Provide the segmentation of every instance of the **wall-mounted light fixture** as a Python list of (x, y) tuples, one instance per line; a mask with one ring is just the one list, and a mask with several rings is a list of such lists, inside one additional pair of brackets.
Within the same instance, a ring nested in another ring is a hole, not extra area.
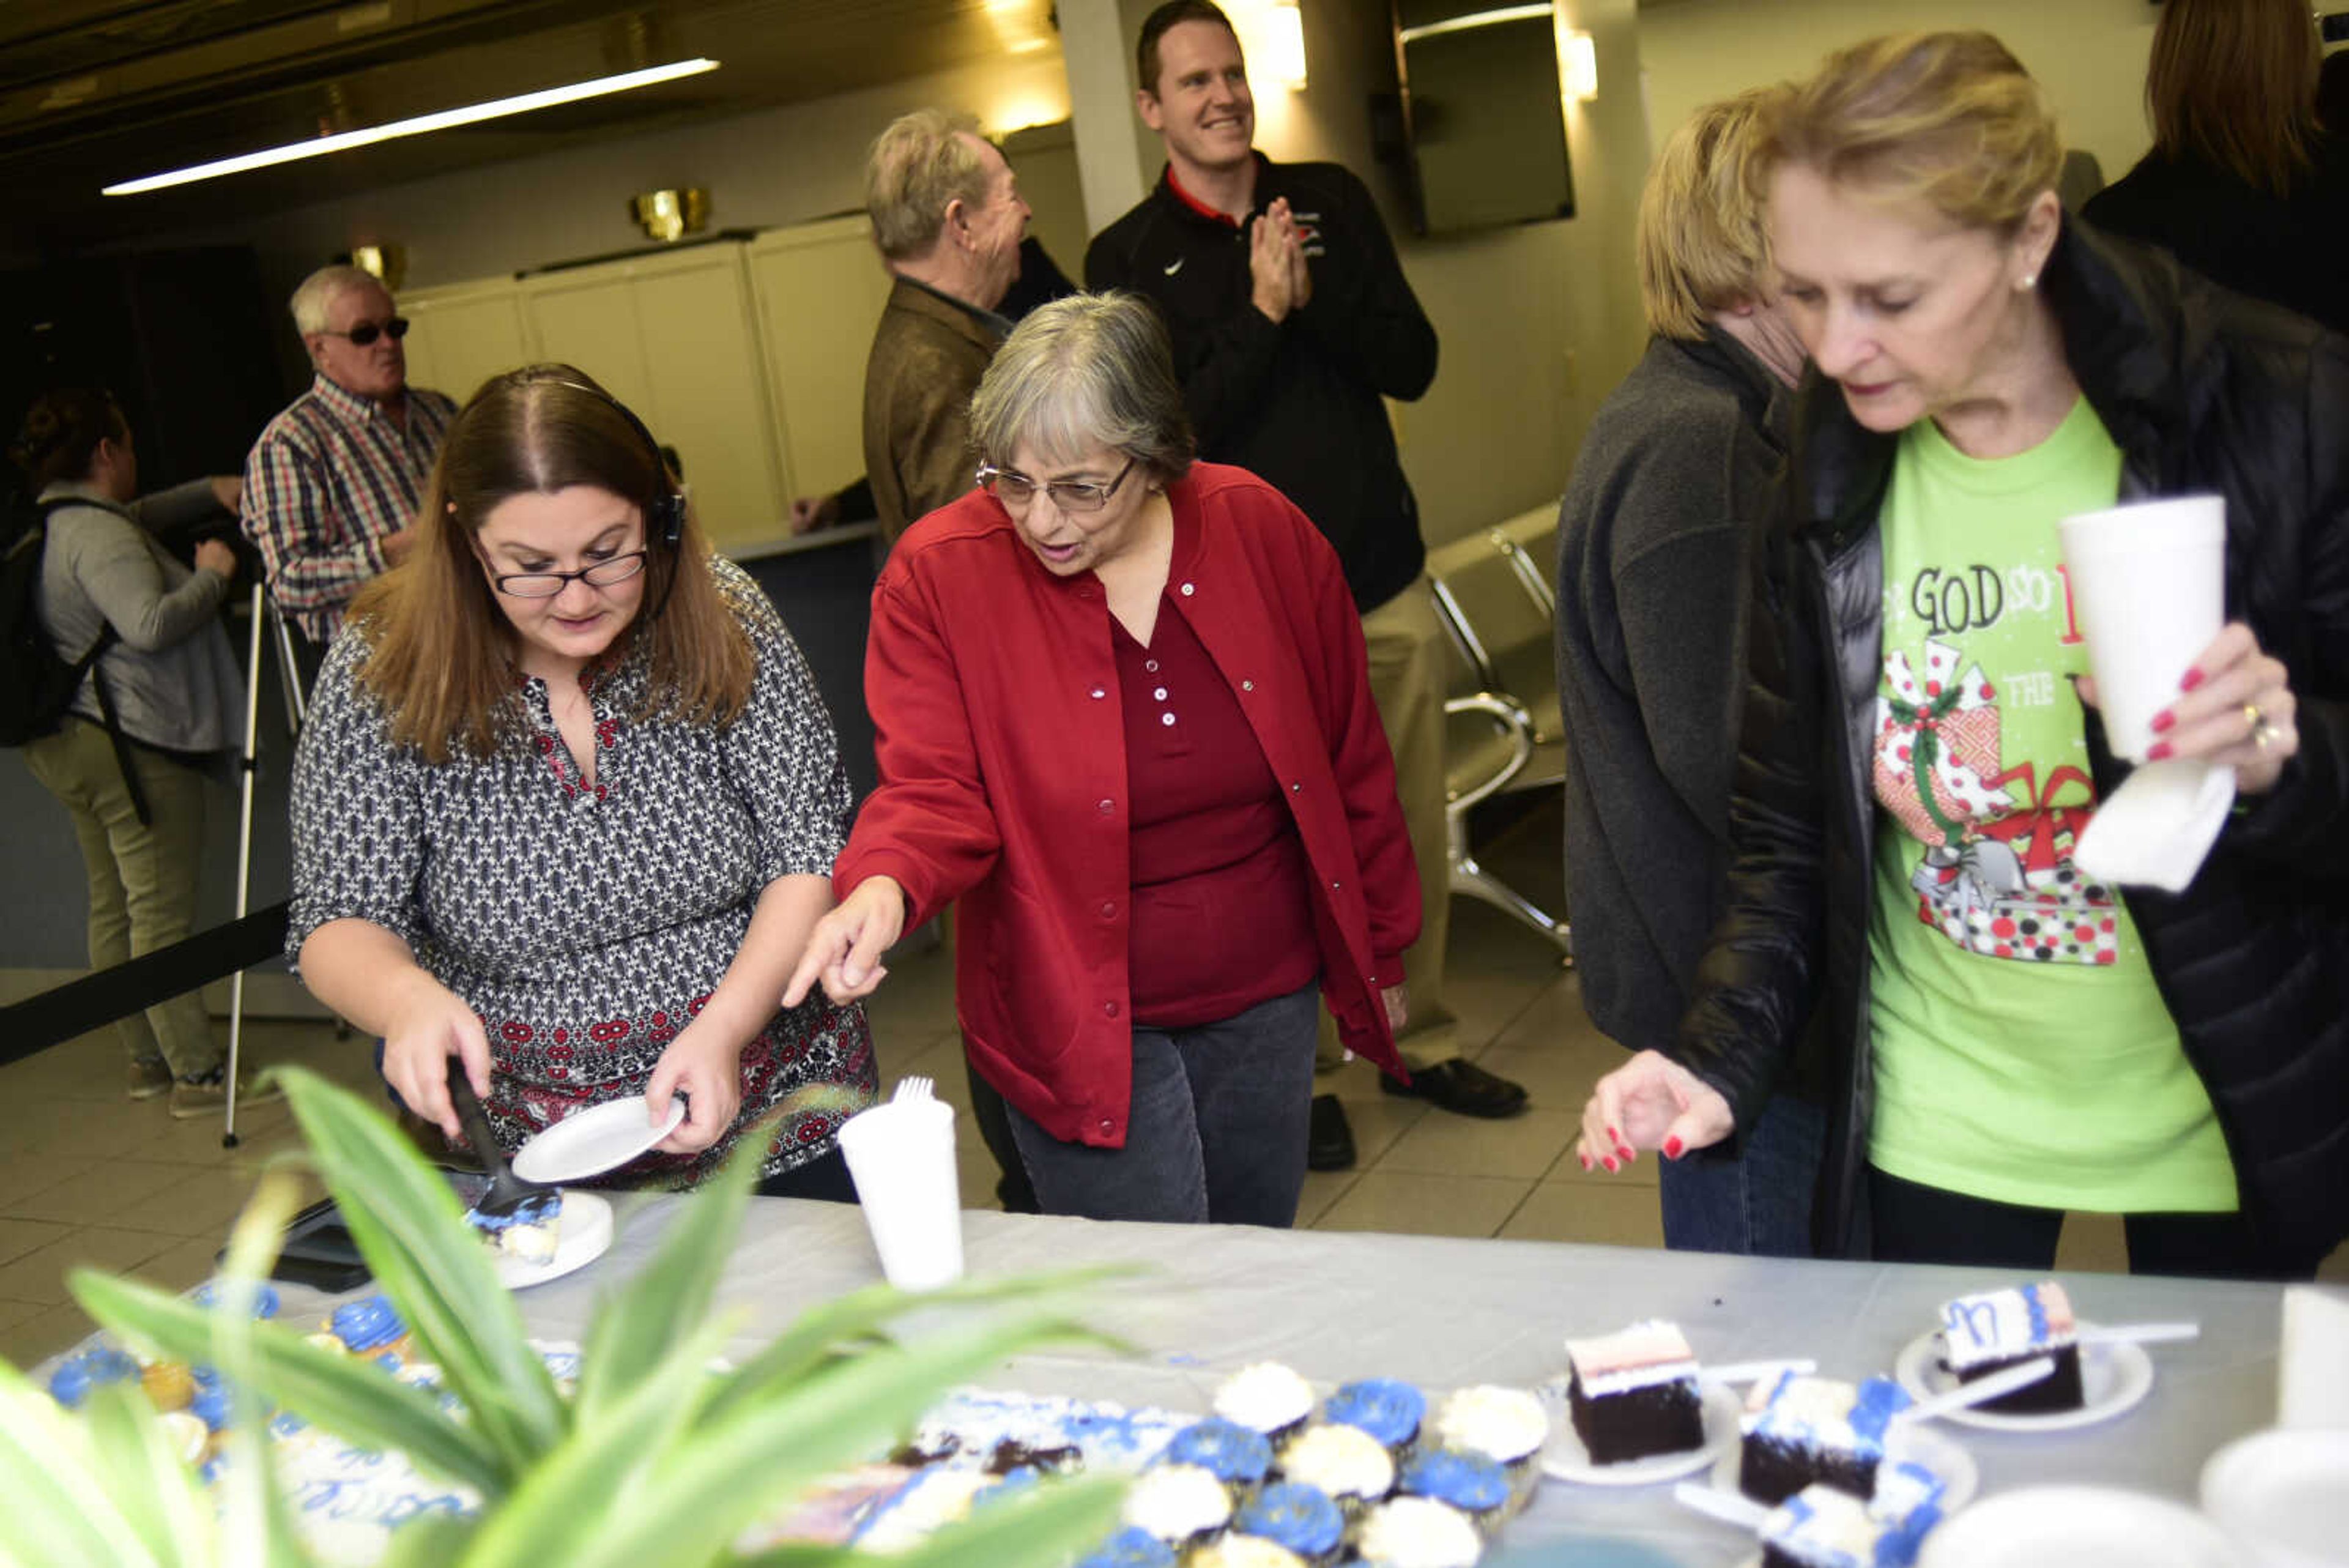
[(708, 192), (699, 186), (677, 189), (667, 189), (641, 193), (631, 199), (631, 214), (650, 238), (665, 243), (674, 243), (687, 234), (701, 232), (707, 225), (709, 205)]
[(407, 257), (404, 246), (395, 244), (354, 245), (348, 254), (348, 263), (367, 272), (382, 283), (387, 291), (397, 294), (404, 283)]
[(1598, 73), (1594, 41), (1590, 32), (1575, 28), (1560, 35), (1561, 78), (1563, 93), (1568, 99), (1586, 103), (1594, 101), (1598, 95)]
[(111, 196), (134, 194), (259, 169), (404, 137), (418, 135), (653, 85), (716, 69), (719, 62), (707, 58), (696, 58), (669, 65), (593, 79), (296, 142), (106, 186), (101, 193)]
[(1287, 88), (1296, 91), (1308, 87), (1308, 69), (1299, 0), (1269, 0), (1262, 24), (1266, 67), (1272, 77)]

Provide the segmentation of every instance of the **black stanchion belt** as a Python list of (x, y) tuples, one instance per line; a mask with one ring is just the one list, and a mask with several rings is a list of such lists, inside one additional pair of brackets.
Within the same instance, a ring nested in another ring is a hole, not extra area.
[(0, 1066), (255, 965), (282, 952), (286, 929), (287, 904), (281, 902), (231, 923), (202, 931), (169, 947), (0, 1009)]

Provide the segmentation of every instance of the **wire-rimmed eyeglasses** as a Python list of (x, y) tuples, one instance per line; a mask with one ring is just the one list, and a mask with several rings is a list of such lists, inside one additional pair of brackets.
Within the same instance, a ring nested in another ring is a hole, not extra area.
[(1055, 481), (1040, 484), (1030, 477), (1017, 471), (982, 463), (976, 475), (978, 485), (999, 500), (1009, 510), (1025, 510), (1040, 489), (1049, 495), (1059, 511), (1080, 514), (1102, 511), (1139, 462), (1131, 457), (1116, 476), (1105, 484), (1077, 481)]

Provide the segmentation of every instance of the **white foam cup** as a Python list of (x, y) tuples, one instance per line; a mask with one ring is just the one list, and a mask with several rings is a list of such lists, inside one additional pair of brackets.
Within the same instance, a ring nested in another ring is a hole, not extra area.
[(2182, 694), (2180, 680), (2223, 626), (2224, 501), (2218, 495), (2197, 495), (2127, 504), (2065, 518), (2059, 524), (2075, 620), (2085, 642), (2108, 743), (2116, 756), (2140, 762), (2156, 739), (2150, 722)]
[(963, 1261), (953, 1106), (936, 1099), (883, 1102), (846, 1120), (837, 1136), (886, 1278), (891, 1284), (907, 1291), (934, 1289), (962, 1277)]

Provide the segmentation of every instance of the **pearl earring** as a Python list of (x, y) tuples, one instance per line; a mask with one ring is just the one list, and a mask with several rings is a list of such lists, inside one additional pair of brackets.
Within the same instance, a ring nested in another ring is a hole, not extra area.
[(2036, 275), (2031, 274), (2023, 276), (2020, 281), (2020, 288), (2027, 292), (2035, 287)]

